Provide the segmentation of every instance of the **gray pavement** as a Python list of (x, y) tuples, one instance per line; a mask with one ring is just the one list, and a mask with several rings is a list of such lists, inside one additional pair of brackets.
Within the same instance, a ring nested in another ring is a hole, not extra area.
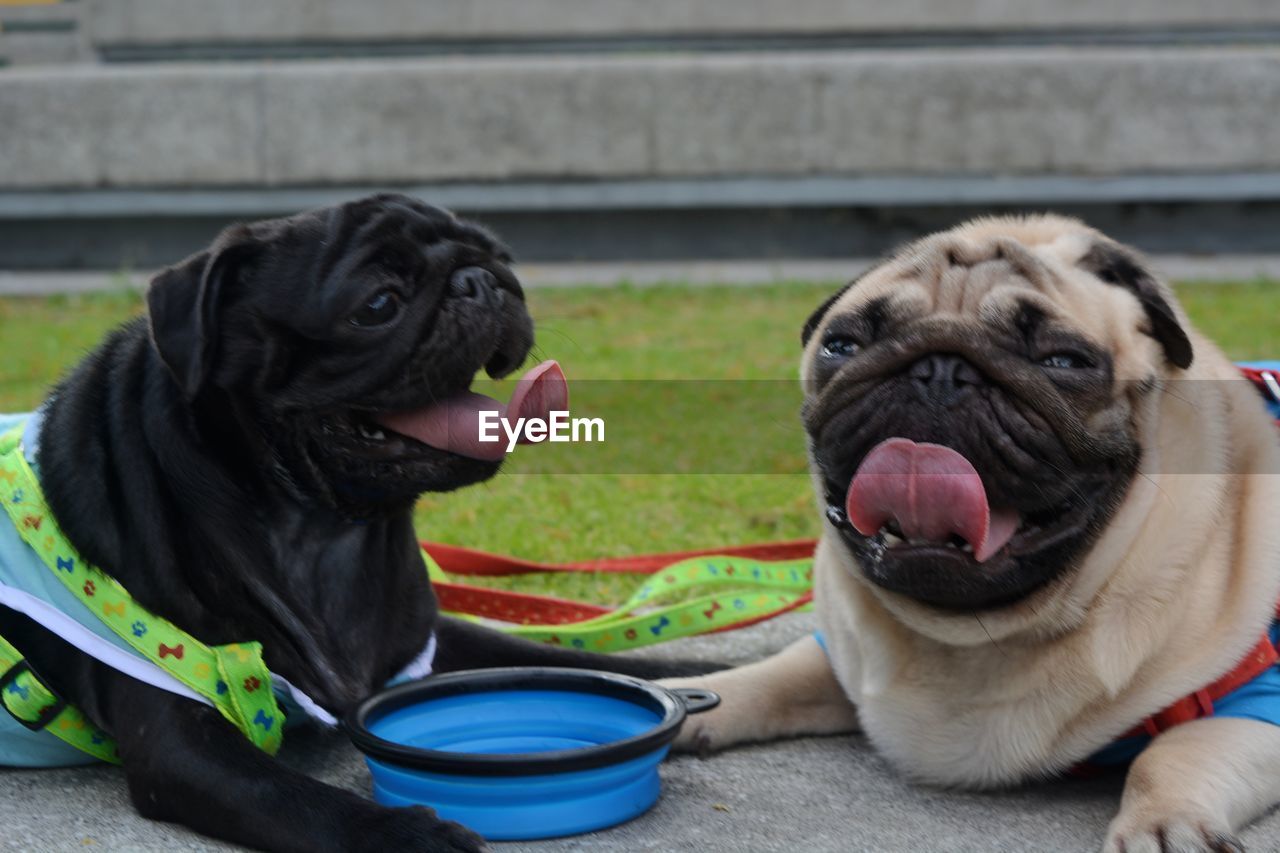
[[(738, 749), (708, 759), (680, 756), (663, 766), (664, 794), (654, 810), (623, 826), (581, 837), (534, 843), (495, 845), (500, 853), (684, 851), (723, 853), (854, 851), (1097, 851), (1105, 828), (1119, 801), (1121, 779), (1064, 780), (1001, 793), (973, 793), (924, 788), (904, 783), (858, 736), (800, 740)], [(41, 771), (0, 771), (0, 849), (28, 851), (210, 851), (236, 849), (209, 841), (178, 827), (145, 821), (130, 809), (121, 772), (112, 768)], [(739, 663), (765, 655), (812, 630), (812, 615), (796, 614), (738, 632), (673, 643), (645, 652), (652, 655), (696, 656)], [(340, 736), (293, 732), (281, 756), (292, 765), (325, 781), (368, 795), (369, 779), (359, 755)], [(1280, 851), (1280, 814), (1274, 813), (1242, 833), (1251, 853)]]

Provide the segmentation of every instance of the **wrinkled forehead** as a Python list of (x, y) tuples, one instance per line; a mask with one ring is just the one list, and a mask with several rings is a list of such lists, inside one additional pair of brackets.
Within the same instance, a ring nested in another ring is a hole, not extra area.
[(277, 281), (293, 281), (296, 290), (341, 300), (343, 292), (371, 277), (392, 281), (415, 282), (430, 270), (444, 275), (457, 266), (510, 262), (510, 252), (496, 237), (477, 224), (459, 218), (448, 211), (406, 196), (386, 194), (273, 220), (261, 221), (248, 227), (261, 250), (258, 263), (261, 274)]
[(337, 323), (385, 293), (400, 303), (419, 302), (425, 318), (446, 292), (451, 275), (461, 267), (482, 266), (503, 281), (516, 281), (506, 262), (511, 258), (505, 247), (484, 228), (438, 208), (400, 195), (383, 195), (243, 226), (234, 235), (246, 258), (239, 266), (235, 288), (224, 293), (225, 305), (313, 340), (329, 339)]
[(825, 314), (808, 346), (820, 345), (823, 330), (839, 319), (875, 305), (876, 311), (903, 320), (921, 317), (951, 316), (993, 326), (1007, 325), (1010, 319), (1029, 308), (1114, 352), (1133, 336), (1131, 331), (1143, 324), (1143, 310), (1137, 299), (1123, 288), (1108, 286), (1081, 264), (1102, 235), (1086, 227), (1066, 220), (1059, 222), (976, 222), (911, 243), (848, 287)]
[(510, 256), (508, 250), (493, 235), (474, 223), (460, 219), (448, 211), (405, 196), (387, 194), (305, 212), (286, 218), (255, 223), (250, 226), (255, 238), (282, 251), (318, 253), (331, 262), (346, 258), (359, 261), (400, 256), (417, 256), (434, 246), (452, 242), (470, 245), (503, 258)]

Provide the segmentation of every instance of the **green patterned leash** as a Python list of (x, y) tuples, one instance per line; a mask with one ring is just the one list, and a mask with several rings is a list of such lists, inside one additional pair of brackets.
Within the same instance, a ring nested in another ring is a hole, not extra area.
[(89, 722), (79, 710), (63, 701), (36, 676), (17, 649), (0, 637), (0, 687), (0, 701), (14, 718), (33, 731), (47, 731), (72, 746), (106, 762), (119, 763), (115, 743), (107, 734)]
[[(646, 646), (678, 638), (743, 627), (809, 604), (811, 597), (813, 559), (807, 558), (776, 561), (729, 555), (707, 555), (682, 559), (652, 574), (626, 602), (613, 611), (593, 618), (558, 624), (521, 624), (501, 626), (507, 632), (536, 641), (598, 652), (613, 652)], [(434, 582), (448, 581), (448, 576), (424, 549), (428, 571)], [(473, 595), (497, 597), (507, 595), (501, 591), (472, 588)], [(689, 600), (688, 591), (696, 588), (714, 590)], [(513, 596), (527, 601), (532, 596)]]

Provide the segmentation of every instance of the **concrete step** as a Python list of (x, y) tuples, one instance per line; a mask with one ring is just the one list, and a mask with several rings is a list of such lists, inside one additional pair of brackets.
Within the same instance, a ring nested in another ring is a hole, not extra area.
[(279, 214), (387, 188), (403, 189), (489, 221), (529, 260), (875, 255), (893, 243), (979, 212), (1051, 207), (1079, 214), (1152, 251), (1280, 252), (1280, 112), (1259, 106), (1280, 103), (1280, 47), (1250, 47), (962, 49), (474, 57), (230, 63), (210, 62), (13, 68), (0, 75), (0, 267), (147, 267), (168, 263), (201, 246), (226, 222)]
[(455, 0), (449, 3), (414, 0), (272, 0), (209, 0), (177, 4), (169, 0), (92, 0), (94, 43), (109, 58), (147, 58), (147, 51), (171, 55), (185, 47), (241, 49), (245, 55), (253, 45), (274, 45), (283, 50), (312, 44), (330, 47), (408, 42), (424, 45), (458, 43), (470, 46), (497, 41), (514, 48), (522, 41), (550, 40), (562, 45), (578, 40), (593, 40), (599, 45), (625, 46), (629, 39), (650, 46), (663, 40), (753, 39), (804, 36), (835, 38), (863, 35), (974, 33), (1105, 33), (1118, 31), (1179, 32), (1228, 29), (1242, 32), (1280, 25), (1280, 6), (1268, 0), (1128, 0), (1074, 0), (900, 0), (891, 4), (876, 0), (645, 0)]
[(86, 4), (82, 2), (11, 2), (0, 2), (0, 67), (31, 64), (58, 64), (87, 61), (94, 56), (89, 44), (85, 26)]
[(1280, 112), (1259, 105), (1280, 103), (1280, 47), (1169, 49), (1072, 48), (684, 55), (467, 58), (279, 63), (201, 63), (13, 69), (0, 76), (0, 185), (9, 190), (171, 187), (254, 187), (471, 181), (845, 175), (1102, 175), (1280, 171)]

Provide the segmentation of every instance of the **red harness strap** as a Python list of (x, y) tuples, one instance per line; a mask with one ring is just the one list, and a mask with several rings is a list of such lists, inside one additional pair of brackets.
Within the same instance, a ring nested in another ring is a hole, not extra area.
[[(1148, 717), (1120, 738), (1147, 735), (1154, 736), (1179, 724), (1212, 715), (1214, 711), (1214, 703), (1260, 675), (1280, 660), (1280, 649), (1271, 641), (1269, 627), (1257, 643), (1232, 670), (1205, 687), (1176, 701), (1161, 711)], [(1268, 398), (1276, 396), (1276, 403), (1280, 401), (1272, 384), (1277, 380), (1272, 371), (1240, 367), (1241, 372)], [(1276, 615), (1280, 620), (1280, 604), (1277, 604)]]
[[(1146, 718), (1132, 729), (1121, 735), (1121, 739), (1144, 735), (1155, 736), (1177, 725), (1214, 714), (1214, 701), (1221, 699), (1259, 676), (1280, 660), (1280, 649), (1271, 641), (1269, 629), (1236, 666), (1224, 675), (1205, 687), (1176, 701), (1164, 709)], [(1280, 605), (1277, 605), (1277, 618), (1280, 618)]]

